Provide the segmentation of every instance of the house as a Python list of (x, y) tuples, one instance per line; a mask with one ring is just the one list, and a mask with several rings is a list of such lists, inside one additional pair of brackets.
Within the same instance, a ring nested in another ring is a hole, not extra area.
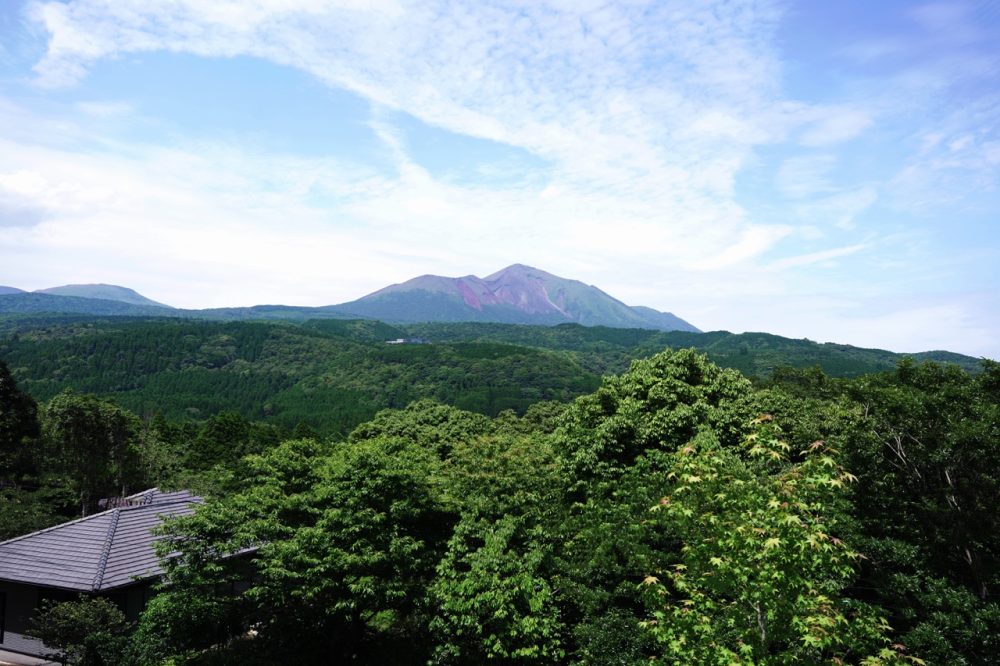
[(62, 601), (75, 599), (81, 594), (105, 597), (117, 604), (131, 621), (137, 619), (149, 599), (152, 586), (162, 573), (154, 547), (157, 537), (152, 531), (162, 523), (162, 518), (189, 515), (202, 500), (187, 491), (164, 492), (154, 488), (138, 494), (108, 502), (105, 511), (0, 543), (0, 650), (30, 655), (44, 655), (52, 652), (39, 641), (23, 635), (34, 612), (46, 600)]

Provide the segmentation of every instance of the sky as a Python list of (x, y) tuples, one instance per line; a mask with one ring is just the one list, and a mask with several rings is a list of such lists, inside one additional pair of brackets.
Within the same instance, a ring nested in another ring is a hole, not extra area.
[(421, 274), (484, 276), (515, 262), (593, 284), (627, 303), (673, 312), (704, 330), (757, 331), (908, 352), (941, 349), (1000, 359), (1000, 0), (784, 2), (765, 0), (479, 1), (332, 0), (5, 0), (0, 3), (0, 284), (31, 290), (69, 283), (118, 283), (174, 307), (337, 304)]

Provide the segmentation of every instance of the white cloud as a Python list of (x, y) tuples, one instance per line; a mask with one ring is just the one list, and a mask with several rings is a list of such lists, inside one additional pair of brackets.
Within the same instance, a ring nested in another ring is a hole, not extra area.
[[(348, 89), (374, 102), (373, 128), (396, 160), (399, 178), (334, 185), (346, 170), (334, 167), (321, 178), (343, 198), (333, 210), (352, 222), (355, 235), (378, 232), (430, 261), (465, 255), (467, 263), (501, 254), (551, 267), (551, 251), (557, 246), (578, 264), (609, 265), (616, 251), (642, 262), (692, 265), (719, 270), (755, 259), (789, 233), (781, 226), (748, 224), (733, 198), (734, 179), (755, 145), (778, 138), (794, 120), (778, 97), (778, 64), (768, 43), (779, 13), (770, 3), (665, 2), (583, 6), (553, 3), (468, 5), (277, 2), (217, 3), (183, 0), (164, 4), (133, 0), (79, 0), (67, 3), (35, 2), (30, 12), (50, 35), (48, 50), (35, 69), (43, 86), (69, 85), (100, 59), (160, 49), (210, 56), (252, 55), (306, 71), (333, 86)], [(401, 109), (431, 125), (524, 148), (546, 160), (543, 189), (461, 186), (439, 182), (413, 162), (380, 108)], [(243, 200), (258, 184), (250, 180), (227, 182), (224, 169), (199, 162), (198, 150), (172, 156), (156, 151), (161, 170), (212, 175), (196, 192), (178, 185), (189, 205), (209, 207)], [(293, 207), (309, 219), (323, 214), (300, 204)], [(277, 173), (277, 166), (256, 165), (261, 172)], [(213, 196), (216, 201), (197, 203), (198, 196)], [(286, 209), (279, 219), (295, 220)]]
[(997, 191), (1000, 181), (1000, 98), (987, 97), (964, 107), (951, 110), (937, 121), (934, 132), (925, 132), (914, 138), (918, 148), (887, 184), (893, 203), (898, 209), (929, 214), (938, 213), (947, 207), (952, 210), (973, 205), (977, 198)]
[(792, 206), (791, 210), (798, 219), (813, 225), (831, 225), (842, 230), (850, 231), (856, 228), (856, 218), (875, 204), (878, 199), (878, 195), (874, 187), (868, 186), (864, 186), (855, 189), (839, 191), (831, 195), (797, 202)]
[(826, 154), (793, 157), (785, 159), (782, 163), (776, 175), (776, 185), (778, 189), (784, 196), (794, 199), (801, 199), (821, 195), (831, 194), (837, 191), (837, 187), (833, 184), (830, 172), (836, 165), (837, 159), (835, 155)]
[[(750, 148), (772, 132), (762, 116), (776, 91), (776, 63), (766, 43), (776, 12), (763, 2), (740, 8), (724, 3), (663, 2), (596, 6), (591, 9), (538, 4), (439, 6), (433, 3), (376, 5), (354, 3), (348, 9), (322, 3), (261, 2), (236, 4), (185, 0), (164, 4), (133, 0), (82, 0), (69, 3), (35, 3), (33, 13), (51, 34), (47, 54), (36, 67), (42, 84), (63, 86), (83, 74), (93, 61), (126, 53), (162, 49), (212, 56), (253, 55), (307, 71), (332, 85), (354, 91), (381, 105), (404, 110), (429, 123), (458, 132), (520, 146), (556, 163), (562, 177), (599, 186), (625, 181), (633, 196), (666, 192), (664, 197), (682, 198), (692, 185), (725, 189)], [(708, 150), (719, 157), (712, 162), (702, 159)], [(650, 56), (660, 61), (650, 68)]]
[(717, 270), (734, 266), (744, 263), (756, 258), (771, 249), (777, 242), (791, 233), (792, 229), (786, 226), (773, 225), (769, 226), (754, 226), (748, 227), (737, 241), (713, 256), (703, 258), (696, 262), (687, 263), (688, 268), (694, 270)]
[(772, 270), (781, 270), (793, 267), (811, 266), (815, 264), (829, 261), (838, 258), (855, 254), (869, 247), (865, 244), (856, 244), (854, 245), (826, 250), (782, 259), (772, 263), (769, 267)]
[(108, 118), (127, 115), (133, 112), (133, 106), (127, 102), (117, 101), (89, 101), (76, 103), (77, 109), (87, 115), (99, 118)]
[(827, 146), (851, 140), (859, 136), (867, 129), (873, 125), (873, 120), (870, 114), (866, 111), (854, 108), (830, 108), (822, 111), (818, 119), (804, 130), (800, 138), (800, 143), (805, 146), (816, 147)]
[[(784, 99), (781, 65), (772, 40), (783, 2), (665, 0), (612, 3), (503, 1), (484, 3), (258, 0), (254, 1), (34, 0), (27, 11), (48, 38), (46, 54), (34, 67), (39, 87), (72, 86), (100, 61), (160, 50), (210, 57), (252, 56), (308, 73), (321, 82), (367, 98), (373, 109), (372, 128), (397, 167), (392, 177), (335, 160), (273, 153), (253, 145), (171, 139), (172, 145), (117, 143), (101, 133), (102, 122), (129, 123), (133, 108), (120, 101), (94, 100), (80, 104), (78, 118), (25, 112), (0, 98), (0, 211), (13, 210), (19, 226), (0, 226), (1, 280), (29, 288), (71, 281), (123, 282), (161, 301), (193, 307), (271, 301), (319, 304), (341, 301), (419, 273), (478, 274), (517, 260), (596, 284), (631, 302), (666, 308), (709, 328), (745, 319), (777, 332), (829, 330), (852, 342), (849, 328), (817, 310), (796, 311), (805, 295), (829, 287), (815, 274), (829, 262), (870, 249), (870, 238), (842, 238), (884, 190), (879, 184), (844, 184), (837, 170), (843, 149), (887, 116), (897, 118), (948, 82), (952, 69), (903, 75), (876, 101), (811, 104)], [(525, 149), (546, 165), (514, 184), (459, 184), (436, 178), (411, 158), (391, 112), (400, 110), (427, 124)], [(923, 165), (898, 178), (892, 192), (931, 187), (935, 175), (959, 160), (989, 174), (999, 158), (996, 137), (959, 131), (990, 126), (988, 112), (950, 127), (922, 128), (936, 171)], [(788, 140), (824, 152), (783, 161), (775, 185), (793, 204), (767, 220), (748, 213), (737, 203), (736, 182), (760, 146)], [(894, 47), (870, 44), (855, 57), (895, 55)], [(845, 275), (847, 291), (863, 278)], [(810, 239), (809, 251), (788, 246)]]

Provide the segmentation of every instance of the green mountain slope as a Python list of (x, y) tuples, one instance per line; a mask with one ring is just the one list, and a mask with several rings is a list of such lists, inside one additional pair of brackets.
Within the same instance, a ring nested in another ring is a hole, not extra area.
[(163, 306), (136, 304), (115, 300), (74, 296), (66, 296), (44, 293), (30, 292), (0, 295), (0, 314), (53, 313), (85, 314), (95, 316), (160, 316), (174, 314), (180, 312)]
[(428, 323), (402, 326), (407, 333), (445, 342), (465, 341), (496, 342), (565, 351), (572, 354), (582, 368), (601, 374), (625, 371), (632, 359), (651, 356), (667, 347), (678, 348), (692, 347), (706, 353), (719, 365), (737, 369), (749, 376), (766, 377), (777, 367), (821, 367), (826, 374), (835, 377), (850, 377), (893, 369), (902, 358), (952, 363), (971, 371), (980, 369), (980, 359), (950, 352), (934, 351), (911, 354), (900, 354), (884, 350), (861, 348), (843, 344), (819, 343), (803, 339), (792, 339), (765, 333), (736, 334), (725, 331), (698, 333), (679, 331), (660, 331), (565, 324), (552, 327), (541, 327), (498, 324)]
[(431, 398), (473, 411), (493, 415), (505, 409), (520, 411), (541, 400), (567, 400), (595, 389), (599, 380), (563, 353), (498, 343), (456, 343), (425, 345), (386, 345), (384, 339), (398, 337), (398, 331), (378, 322), (314, 322), (307, 326), (278, 323), (113, 320), (105, 322), (51, 324), (34, 328), (27, 324), (0, 342), (0, 355), (35, 399), (44, 400), (68, 388), (112, 397), (120, 404), (146, 416), (158, 412), (170, 418), (200, 419), (225, 410), (235, 410), (250, 418), (267, 420), (290, 428), (301, 421), (328, 433), (344, 433), (385, 407), (402, 407), (419, 398)]
[[(230, 408), (250, 418), (265, 419), (290, 427), (302, 420), (326, 432), (343, 432), (385, 407), (400, 407), (425, 396), (488, 415), (509, 408), (519, 411), (540, 400), (567, 400), (593, 389), (599, 375), (625, 370), (634, 359), (648, 357), (666, 348), (692, 347), (707, 353), (716, 363), (765, 379), (778, 367), (819, 367), (832, 377), (850, 377), (892, 369), (904, 356), (890, 352), (784, 338), (768, 334), (696, 333), (563, 325), (552, 327), (478, 323), (448, 323), (395, 326), (372, 320), (313, 320), (300, 324), (288, 322), (212, 322), (177, 319), (88, 318), (80, 315), (24, 315), (0, 318), (0, 356), (36, 398), (44, 400), (67, 388), (111, 396), (124, 406), (146, 415), (159, 411), (173, 418), (200, 419)], [(951, 362), (972, 371), (979, 370), (979, 360), (946, 352), (911, 355), (913, 359)], [(397, 338), (427, 338), (434, 344), (385, 344)]]

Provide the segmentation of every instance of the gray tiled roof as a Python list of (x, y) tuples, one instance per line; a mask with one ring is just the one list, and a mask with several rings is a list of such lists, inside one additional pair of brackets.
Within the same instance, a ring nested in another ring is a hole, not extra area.
[(116, 508), (0, 543), (0, 580), (5, 580), (87, 592), (104, 591), (129, 584), (138, 579), (159, 575), (161, 571), (154, 549), (156, 538), (150, 531), (161, 523), (161, 516), (190, 515), (200, 499), (185, 491), (167, 493), (152, 489), (128, 498), (142, 503)]

